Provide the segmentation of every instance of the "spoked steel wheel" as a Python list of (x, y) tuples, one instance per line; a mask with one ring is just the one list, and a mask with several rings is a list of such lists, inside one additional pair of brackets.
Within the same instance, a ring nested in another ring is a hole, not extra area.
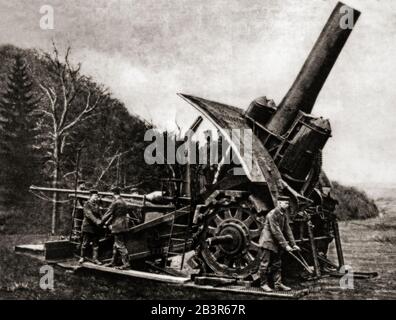
[(250, 207), (247, 201), (242, 203), (236, 203), (223, 207), (212, 209), (212, 213), (208, 219), (202, 236), (201, 253), (204, 260), (207, 264), (216, 274), (229, 276), (243, 279), (256, 272), (259, 264), (262, 250), (258, 243), (263, 225), (257, 218), (255, 211)]

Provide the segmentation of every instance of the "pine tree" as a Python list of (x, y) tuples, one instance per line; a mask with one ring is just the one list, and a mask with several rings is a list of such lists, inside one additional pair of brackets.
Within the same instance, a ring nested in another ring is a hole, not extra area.
[(0, 184), (2, 184), (2, 196), (4, 204), (14, 204), (27, 194), (27, 189), (34, 179), (37, 168), (37, 159), (35, 155), (34, 148), (36, 133), (35, 129), (36, 121), (35, 111), (37, 106), (33, 91), (33, 83), (28, 72), (27, 65), (22, 56), (17, 55), (7, 80), (5, 92), (0, 100)]

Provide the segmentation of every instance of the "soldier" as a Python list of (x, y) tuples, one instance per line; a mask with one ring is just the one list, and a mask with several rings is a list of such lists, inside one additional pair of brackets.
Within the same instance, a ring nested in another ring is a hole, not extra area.
[(116, 264), (117, 254), (120, 253), (123, 265), (119, 269), (126, 269), (130, 267), (128, 251), (126, 245), (126, 233), (128, 230), (128, 210), (127, 205), (125, 201), (121, 196), (119, 187), (115, 187), (111, 189), (114, 196), (114, 200), (110, 206), (108, 210), (104, 215), (102, 220), (102, 224), (106, 226), (110, 225), (111, 232), (114, 236), (113, 254), (112, 259), (110, 263), (106, 264), (106, 266), (113, 266)]
[[(82, 228), (82, 224), (84, 216), (84, 204), (82, 199), (77, 197), (77, 199), (75, 199), (75, 205), (73, 213), (73, 224), (72, 235), (72, 239), (79, 242), (79, 249), (77, 250), (81, 250), (81, 247), (82, 237), (80, 233)], [(77, 191), (83, 191), (87, 190), (85, 180), (78, 180), (77, 185)]]
[(82, 191), (87, 190), (86, 183), (86, 181), (81, 179), (79, 181), (78, 179), (77, 185), (77, 189), (78, 191)]
[[(78, 180), (77, 187), (77, 191), (86, 191), (87, 189), (86, 185), (86, 181), (84, 180)], [(77, 208), (79, 209), (83, 209), (84, 206), (82, 201), (81, 199), (77, 199)]]
[(288, 252), (301, 249), (296, 244), (289, 223), (289, 219), (287, 211), (289, 207), (289, 202), (283, 199), (278, 202), (278, 206), (272, 210), (267, 214), (262, 232), (260, 237), (259, 244), (263, 249), (263, 253), (260, 265), (260, 285), (263, 290), (267, 292), (273, 291), (269, 285), (269, 281), (273, 281), (275, 290), (286, 291), (292, 290), (281, 282), (281, 254), (284, 249)]
[(90, 190), (90, 198), (85, 204), (83, 209), (84, 217), (82, 225), (82, 231), (83, 237), (81, 249), (81, 257), (79, 261), (81, 263), (85, 262), (86, 253), (88, 246), (92, 243), (93, 258), (93, 262), (100, 265), (102, 263), (98, 260), (99, 240), (101, 232), (101, 219), (100, 208), (98, 202), (98, 190)]

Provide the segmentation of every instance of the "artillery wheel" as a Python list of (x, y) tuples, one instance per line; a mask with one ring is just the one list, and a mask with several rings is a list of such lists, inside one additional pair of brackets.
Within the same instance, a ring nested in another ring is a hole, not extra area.
[[(210, 209), (210, 214), (206, 221), (204, 230), (201, 236), (201, 255), (203, 259), (214, 273), (221, 276), (228, 276), (243, 279), (256, 273), (259, 265), (262, 249), (258, 244), (261, 232), (264, 224), (257, 218), (257, 214), (247, 199), (240, 203), (231, 203), (228, 205)], [(209, 238), (227, 236), (232, 235), (232, 240), (225, 243), (211, 244), (207, 241)]]

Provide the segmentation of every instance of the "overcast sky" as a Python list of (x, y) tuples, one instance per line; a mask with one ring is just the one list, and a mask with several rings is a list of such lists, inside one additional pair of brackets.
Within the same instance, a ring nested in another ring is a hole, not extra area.
[[(0, 43), (49, 50), (53, 38), (61, 49), (70, 44), (74, 61), (82, 61), (83, 72), (109, 87), (115, 96), (121, 99), (129, 110), (164, 128), (174, 129), (176, 123), (187, 128), (198, 114), (175, 93), (187, 93), (245, 108), (255, 98), (266, 94), (278, 104), (292, 83), (337, 1), (311, 0), (214, 0), (202, 1), (198, 0), (80, 1), (0, 0)], [(313, 113), (330, 119), (334, 135), (325, 147), (324, 167), (330, 177), (345, 183), (396, 183), (396, 67), (396, 0), (346, 0), (345, 3), (361, 11), (361, 16), (317, 100)], [(39, 28), (40, 7), (47, 4), (54, 7), (54, 30), (43, 30)]]

